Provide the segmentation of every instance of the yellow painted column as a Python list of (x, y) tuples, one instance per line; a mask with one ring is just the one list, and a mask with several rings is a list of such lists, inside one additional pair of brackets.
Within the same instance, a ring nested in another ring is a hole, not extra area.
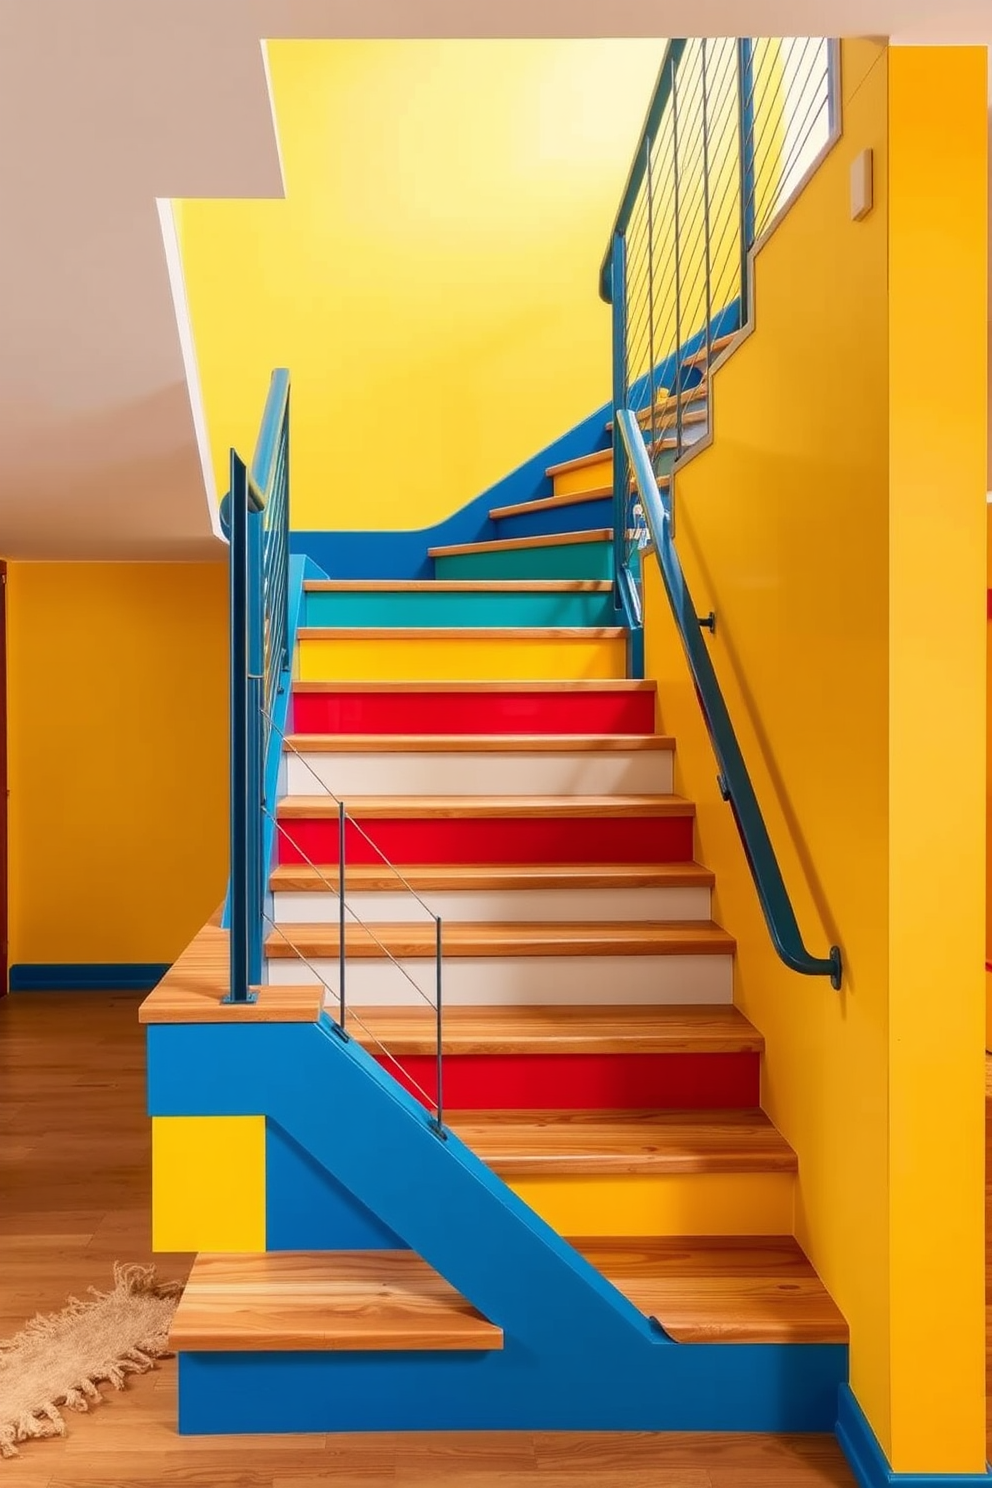
[(977, 48), (891, 48), (888, 55), (889, 367), (889, 1021), (890, 1441), (884, 1444), (895, 1472), (980, 1473), (985, 1465), (984, 1030), (985, 538), (987, 378), (987, 52)]

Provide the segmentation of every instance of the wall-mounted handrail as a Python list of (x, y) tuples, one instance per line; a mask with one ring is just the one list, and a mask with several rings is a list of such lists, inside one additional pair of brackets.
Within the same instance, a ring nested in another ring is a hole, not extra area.
[(721, 793), (731, 806), (771, 939), (781, 960), (799, 974), (828, 976), (836, 989), (841, 986), (842, 960), (839, 946), (832, 946), (827, 957), (815, 957), (806, 949), (780, 868), (701, 629), (701, 623), (690, 594), (672, 536), (671, 511), (662, 498), (635, 412), (627, 408), (617, 410), (615, 427), (620, 434), (657, 556), (669, 602), (694, 682), (718, 766)]

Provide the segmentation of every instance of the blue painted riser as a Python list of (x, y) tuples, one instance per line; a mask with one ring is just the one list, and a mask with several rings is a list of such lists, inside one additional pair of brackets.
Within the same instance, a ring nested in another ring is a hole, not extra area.
[(432, 1131), (426, 1111), (353, 1042), (342, 1042), (326, 1018), (313, 1025), (155, 1026), (148, 1033), (149, 1108), (152, 1115), (264, 1115), (385, 1227), (421, 1255), (505, 1334), (505, 1349), (467, 1360), (463, 1355), (223, 1354), (183, 1356), (180, 1371), (180, 1418), (183, 1431), (209, 1432), (436, 1428), (814, 1431), (833, 1428), (838, 1387), (847, 1376), (847, 1349), (841, 1346), (676, 1345), (655, 1327), (451, 1133), (444, 1142)]
[(610, 497), (594, 501), (500, 518), (495, 522), (496, 534), (500, 539), (577, 531), (613, 526), (613, 503)]
[(828, 1345), (675, 1345), (659, 1337), (635, 1378), (629, 1367), (618, 1371), (616, 1359), (560, 1345), (537, 1354), (529, 1341), (506, 1339), (504, 1349), (487, 1353), (429, 1352), (348, 1354), (309, 1352), (189, 1353), (179, 1355), (179, 1431), (188, 1434), (425, 1430), (631, 1430), (831, 1432), (836, 1421), (838, 1388), (846, 1377), (846, 1349)]
[(311, 593), (306, 597), (306, 625), (311, 626), (382, 626), (494, 627), (603, 626), (615, 623), (611, 593), (455, 592), (431, 591)]

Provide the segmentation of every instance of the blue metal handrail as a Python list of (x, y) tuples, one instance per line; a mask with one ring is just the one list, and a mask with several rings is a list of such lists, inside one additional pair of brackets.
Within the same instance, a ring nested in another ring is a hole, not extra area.
[(617, 411), (616, 426), (644, 509), (645, 518), (657, 555), (665, 587), (718, 764), (721, 793), (731, 806), (773, 944), (783, 963), (800, 974), (829, 976), (835, 989), (841, 986), (842, 962), (839, 946), (832, 946), (826, 958), (816, 958), (807, 951), (706, 644), (702, 637), (700, 620), (691, 597), (672, 536), (671, 509), (660, 493), (636, 414), (626, 407)]
[(221, 506), (221, 520), (230, 542), (230, 789), (230, 1003), (253, 1001), (252, 987), (261, 981), (264, 909), (267, 873), (265, 784), (270, 753), (280, 745), (271, 723), (276, 698), (288, 685), (290, 665), (289, 622), (289, 372), (280, 368), (273, 373), (250, 471), (233, 448), (230, 457), (230, 489)]

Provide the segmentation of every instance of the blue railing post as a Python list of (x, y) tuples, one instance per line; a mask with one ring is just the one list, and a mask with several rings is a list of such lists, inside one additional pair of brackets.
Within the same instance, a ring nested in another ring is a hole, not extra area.
[(740, 192), (741, 277), (740, 281), (741, 325), (746, 325), (749, 317), (749, 286), (748, 281), (749, 255), (755, 240), (756, 199), (754, 83), (753, 40), (748, 37), (740, 37), (737, 43), (738, 105)]
[(249, 740), (250, 712), (248, 678), (248, 624), (249, 598), (247, 468), (233, 449), (230, 458), (230, 485), (229, 508), (230, 531), (229, 576), (230, 598), (230, 987), (228, 1001), (242, 1004), (249, 1000), (249, 830)]
[(247, 633), (248, 768), (247, 772), (249, 813), (246, 870), (249, 912), (248, 935), (248, 978), (250, 987), (260, 983), (262, 968), (262, 919), (264, 884), (262, 849), (264, 810), (264, 709), (263, 578), (262, 571), (263, 513), (249, 513), (247, 520), (247, 590), (248, 598)]
[(628, 465), (625, 447), (616, 422), (618, 411), (626, 406), (628, 395), (627, 340), (627, 285), (626, 240), (625, 235), (617, 231), (613, 238), (610, 281), (612, 314), (612, 386), (613, 420), (614, 580), (614, 605), (618, 611), (623, 608), (619, 577), (626, 562), (626, 518), (628, 475)]

